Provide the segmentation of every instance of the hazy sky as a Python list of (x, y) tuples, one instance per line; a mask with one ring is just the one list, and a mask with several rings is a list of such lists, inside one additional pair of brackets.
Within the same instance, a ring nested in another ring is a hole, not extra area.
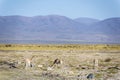
[(120, 17), (120, 0), (0, 0), (0, 16), (15, 15), (31, 16), (46, 15), (56, 14), (66, 16), (71, 18), (86, 17), (92, 18), (103, 19), (113, 17)]

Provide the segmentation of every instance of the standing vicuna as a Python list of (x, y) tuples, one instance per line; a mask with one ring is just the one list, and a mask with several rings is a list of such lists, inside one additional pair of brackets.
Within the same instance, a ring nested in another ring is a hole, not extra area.
[(25, 69), (28, 69), (28, 67), (32, 67), (31, 59), (26, 58), (25, 61)]
[(32, 68), (33, 66), (32, 59), (33, 61), (34, 56), (30, 57), (32, 58), (27, 58), (29, 57), (25, 58), (25, 69)]
[(98, 59), (96, 57), (93, 61), (93, 68), (94, 70), (98, 70), (99, 64), (98, 66), (99, 62), (98, 64)]

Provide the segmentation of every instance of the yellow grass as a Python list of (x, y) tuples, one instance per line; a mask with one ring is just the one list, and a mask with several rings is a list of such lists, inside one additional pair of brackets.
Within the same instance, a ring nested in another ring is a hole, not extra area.
[(113, 51), (119, 51), (120, 49), (120, 45), (111, 45), (103, 44), (99, 44), (93, 45), (95, 44), (90, 45), (86, 45), (84, 44), (80, 45), (76, 44), (69, 44), (57, 45), (53, 44), (47, 45), (49, 44), (43, 45), (29, 45), (25, 44), (27, 45), (17, 44), (1, 44), (0, 46), (0, 50), (32, 50), (30, 51), (35, 50), (83, 50), (88, 51), (86, 50), (90, 51), (88, 50), (92, 51), (90, 50), (95, 51), (108, 51), (106, 50)]

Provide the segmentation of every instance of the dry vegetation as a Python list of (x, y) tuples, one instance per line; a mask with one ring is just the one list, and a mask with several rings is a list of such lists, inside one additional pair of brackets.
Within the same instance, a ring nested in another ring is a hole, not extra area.
[(33, 51), (40, 50), (81, 50), (88, 51), (86, 50), (90, 51), (88, 50), (93, 51), (119, 51), (120, 49), (120, 45), (116, 45), (112, 44), (114, 45), (101, 44), (97, 45), (99, 44), (88, 45), (82, 44), (81, 45), (75, 44), (58, 44), (60, 45), (51, 44), (53, 45), (49, 44), (51, 45), (46, 44), (42, 45), (44, 44), (40, 45), (26, 45), (28, 44), (24, 45), (20, 44), (16, 45), (18, 44), (14, 44), (10, 45), (12, 44), (8, 44), (4, 45), (6, 44), (1, 44), (0, 46), (0, 50), (29, 50)]
[[(87, 80), (87, 78), (86, 78), (90, 73), (94, 74), (94, 78), (97, 80), (115, 80), (120, 79), (120, 45), (71, 45), (73, 44), (69, 45), (13, 45), (9, 44), (5, 45), (1, 44), (0, 47), (0, 80), (84, 80), (82, 79)], [(32, 60), (32, 64), (34, 66), (27, 69), (25, 69), (25, 58), (30, 58), (33, 57)], [(52, 67), (51, 66), (56, 58), (62, 61), (62, 64), (57, 64)], [(98, 59), (98, 66), (95, 66), (94, 60)], [(15, 67), (10, 67), (13, 62), (15, 65)]]

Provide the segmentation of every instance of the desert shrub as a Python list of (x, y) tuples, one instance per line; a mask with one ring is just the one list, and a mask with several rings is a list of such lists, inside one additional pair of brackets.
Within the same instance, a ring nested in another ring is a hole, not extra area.
[(4, 46), (6, 47), (11, 47), (13, 45), (8, 44), (6, 45)]
[(107, 69), (107, 73), (110, 74), (112, 73), (113, 74), (117, 73), (119, 71), (117, 69), (111, 68), (112, 69)]
[(113, 59), (110, 58), (107, 58), (103, 61), (108, 62), (109, 62)]

